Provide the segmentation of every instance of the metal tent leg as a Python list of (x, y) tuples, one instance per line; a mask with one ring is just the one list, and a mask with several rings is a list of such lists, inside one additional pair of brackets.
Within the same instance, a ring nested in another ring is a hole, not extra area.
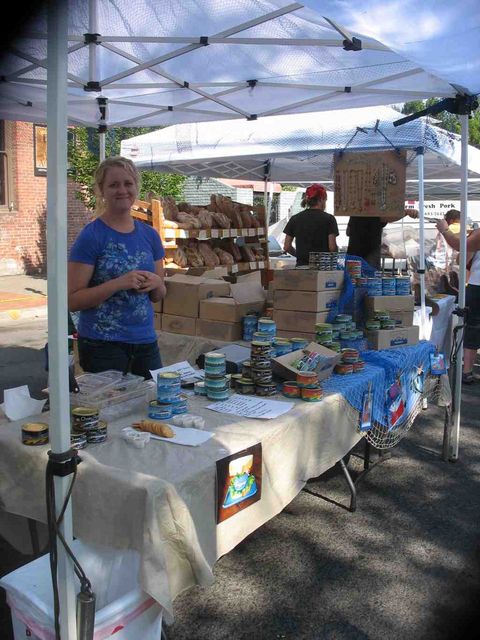
[(357, 493), (355, 485), (350, 474), (343, 458), (339, 462), (343, 473), (350, 490), (351, 497), (349, 511), (354, 513), (356, 510), (356, 499)]

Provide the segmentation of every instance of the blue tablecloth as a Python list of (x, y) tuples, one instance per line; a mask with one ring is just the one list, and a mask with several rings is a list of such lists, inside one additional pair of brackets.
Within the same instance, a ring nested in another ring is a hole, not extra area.
[(400, 382), (405, 406), (402, 417), (394, 424), (395, 428), (404, 423), (421, 395), (421, 388), (418, 387), (417, 378), (419, 370), (423, 371), (424, 378), (430, 371), (430, 354), (435, 352), (435, 346), (427, 341), (421, 341), (416, 345), (379, 351), (368, 351), (362, 352), (362, 357), (366, 363), (365, 369), (361, 372), (345, 376), (334, 374), (321, 384), (325, 391), (341, 393), (350, 405), (360, 412), (362, 411), (364, 394), (372, 384), (372, 421), (392, 429), (389, 407), (388, 391), (394, 383)]

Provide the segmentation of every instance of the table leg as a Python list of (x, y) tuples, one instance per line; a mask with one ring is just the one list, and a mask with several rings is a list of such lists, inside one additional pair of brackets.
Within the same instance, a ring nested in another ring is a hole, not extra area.
[(40, 556), (40, 548), (38, 532), (36, 522), (36, 521), (27, 517), (29, 531), (32, 547), (33, 554), (36, 558)]
[(356, 512), (356, 496), (357, 494), (355, 484), (353, 481), (346, 465), (343, 458), (339, 462), (343, 473), (349, 487), (351, 496), (350, 503), (349, 512)]

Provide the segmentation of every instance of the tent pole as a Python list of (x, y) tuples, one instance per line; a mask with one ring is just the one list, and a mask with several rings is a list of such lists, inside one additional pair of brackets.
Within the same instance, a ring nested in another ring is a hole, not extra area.
[[(465, 307), (466, 268), (467, 246), (466, 226), (468, 211), (468, 140), (469, 130), (468, 115), (460, 115), (461, 127), (461, 207), (460, 230), (460, 237), (459, 282), (458, 307), (462, 311)], [(450, 457), (450, 461), (458, 461), (460, 428), (461, 408), (462, 375), (463, 371), (463, 331), (459, 339), (460, 343), (458, 349), (457, 361), (455, 373), (455, 386), (453, 416), (453, 428), (451, 440)]]
[(269, 188), (270, 174), (271, 160), (267, 160), (264, 164), (264, 199), (265, 219), (265, 223), (268, 231), (270, 215), (269, 210), (269, 201), (268, 194)]
[(99, 135), (99, 144), (100, 142), (99, 157), (101, 163), (105, 159), (106, 155), (105, 144), (106, 134), (102, 131)]
[[(47, 197), (47, 245), (48, 301), (49, 373), (50, 403), (50, 433), (51, 449), (54, 454), (70, 450), (70, 417), (69, 394), (67, 301), (67, 96), (67, 42), (68, 4), (62, 0), (51, 0), (48, 11), (47, 104), (47, 144), (48, 172)], [(58, 581), (60, 605), (60, 628), (62, 640), (76, 640), (76, 602), (73, 566), (60, 543), (58, 549)], [(54, 476), (58, 516), (68, 491), (71, 478)], [(73, 541), (72, 509), (70, 501), (64, 515), (61, 529), (68, 545)]]
[(421, 312), (420, 335), (420, 339), (426, 339), (426, 311), (425, 298), (426, 294), (425, 287), (425, 231), (424, 208), (424, 148), (420, 146), (417, 150), (418, 180), (419, 206), (419, 266), (418, 270), (420, 283), (420, 296)]

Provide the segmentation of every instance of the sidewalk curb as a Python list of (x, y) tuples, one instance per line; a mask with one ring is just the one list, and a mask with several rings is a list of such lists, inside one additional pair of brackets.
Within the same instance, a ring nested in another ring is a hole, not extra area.
[(0, 325), (10, 324), (9, 325), (29, 319), (48, 318), (48, 306), (45, 305), (34, 307), (13, 309), (2, 311), (0, 311)]

